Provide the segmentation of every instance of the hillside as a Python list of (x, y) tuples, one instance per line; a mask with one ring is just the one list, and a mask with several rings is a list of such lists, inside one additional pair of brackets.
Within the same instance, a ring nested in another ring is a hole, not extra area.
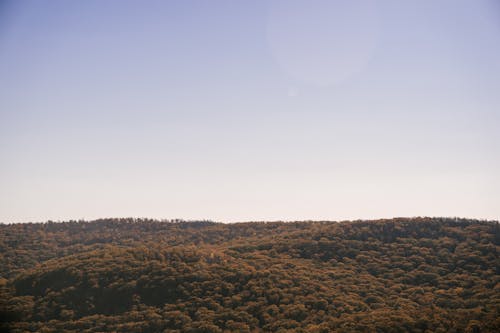
[(4, 332), (338, 332), (500, 332), (500, 226), (498, 222), (441, 218), (400, 219), (346, 222), (283, 222), (224, 224), (205, 221), (191, 222), (138, 219), (109, 219), (90, 222), (38, 223), (0, 225), (0, 307)]

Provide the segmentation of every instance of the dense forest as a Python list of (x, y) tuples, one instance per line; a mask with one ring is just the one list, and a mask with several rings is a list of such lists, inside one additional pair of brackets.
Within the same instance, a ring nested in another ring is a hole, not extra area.
[(106, 219), (89, 222), (79, 221), (12, 224), (0, 224), (0, 331), (9, 332), (500, 332), (500, 227), (498, 222), (447, 218), (398, 218), (387, 220), (343, 222), (261, 222), (226, 224), (207, 221), (161, 221), (145, 219)]

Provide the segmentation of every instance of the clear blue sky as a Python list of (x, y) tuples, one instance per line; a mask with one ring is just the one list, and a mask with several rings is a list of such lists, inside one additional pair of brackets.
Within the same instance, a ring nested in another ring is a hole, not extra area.
[(372, 218), (402, 216), (456, 216), (495, 219), (500, 218), (500, 3), (494, 0), (256, 1), (29, 1), (0, 1), (0, 222), (18, 222), (125, 216), (192, 219), (203, 218), (221, 221)]

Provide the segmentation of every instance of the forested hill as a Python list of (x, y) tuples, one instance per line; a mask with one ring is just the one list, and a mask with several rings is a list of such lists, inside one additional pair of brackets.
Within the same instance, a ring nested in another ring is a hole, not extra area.
[(345, 222), (264, 222), (228, 224), (208, 222), (159, 221), (142, 219), (107, 219), (90, 222), (38, 223), (0, 225), (0, 309), (3, 332), (423, 332), (500, 332), (500, 227), (499, 222), (441, 218), (400, 219)]

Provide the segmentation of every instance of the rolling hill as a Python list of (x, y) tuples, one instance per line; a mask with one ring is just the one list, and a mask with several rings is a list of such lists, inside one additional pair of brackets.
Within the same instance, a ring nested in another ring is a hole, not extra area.
[(500, 226), (498, 222), (448, 218), (397, 218), (388, 220), (337, 222), (258, 222), (227, 224), (204, 221), (161, 221), (146, 219), (106, 219), (89, 222), (80, 221), (12, 224), (0, 225), (0, 307), (4, 332), (455, 332), (500, 332)]

